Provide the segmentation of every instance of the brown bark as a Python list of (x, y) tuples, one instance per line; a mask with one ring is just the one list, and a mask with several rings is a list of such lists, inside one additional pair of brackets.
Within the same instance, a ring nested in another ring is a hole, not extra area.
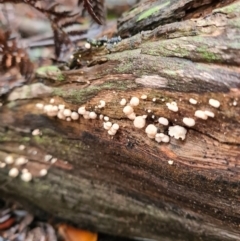
[[(240, 204), (239, 200), (240, 154), (240, 78), (239, 65), (240, 61), (239, 28), (240, 5), (239, 1), (216, 10), (206, 17), (175, 22), (179, 18), (171, 18), (173, 12), (182, 4), (181, 12), (187, 12), (197, 1), (169, 1), (168, 6), (163, 10), (164, 22), (157, 20), (154, 30), (141, 33), (124, 40), (116, 45), (93, 49), (90, 67), (84, 67), (78, 70), (68, 71), (54, 77), (44, 77), (44, 83), (36, 83), (15, 89), (6, 97), (0, 110), (0, 161), (10, 154), (16, 158), (23, 155), (30, 161), (25, 165), (34, 175), (33, 181), (26, 183), (17, 178), (13, 179), (8, 176), (9, 166), (0, 170), (0, 188), (2, 195), (15, 198), (41, 212), (69, 221), (78, 226), (85, 227), (98, 231), (132, 237), (171, 240), (239, 240)], [(137, 115), (148, 115), (147, 124), (153, 123), (167, 134), (169, 130), (156, 122), (160, 116), (167, 117), (171, 125), (185, 126), (181, 120), (185, 117), (192, 117), (196, 119), (196, 126), (186, 127), (187, 135), (184, 141), (171, 138), (169, 144), (158, 143), (148, 138), (144, 130), (134, 128), (133, 122), (124, 115), (123, 108), (119, 103), (123, 97), (129, 101), (132, 96), (140, 97), (147, 95), (134, 110)], [(88, 110), (94, 110), (101, 99), (106, 102), (105, 108), (96, 110), (97, 113), (109, 117), (111, 122), (120, 124), (120, 129), (112, 138), (103, 127), (103, 119), (89, 120), (82, 117), (77, 121), (68, 122), (49, 116), (36, 108), (36, 103), (48, 104), (51, 98), (55, 99), (55, 104), (62, 104), (75, 111), (84, 104)], [(132, 31), (131, 22), (135, 18), (137, 33), (141, 28), (140, 21), (145, 27), (156, 15), (147, 18), (137, 12), (125, 16), (119, 26), (120, 31), (126, 32), (122, 26)], [(195, 110), (211, 110), (216, 117), (203, 120), (194, 117)], [(167, 108), (166, 103), (176, 101), (180, 111), (173, 112)], [(222, 104), (216, 109), (208, 104), (209, 99), (216, 99)], [(54, 163), (43, 161), (48, 153), (59, 160)], [(49, 170), (47, 177), (39, 177), (38, 171), (43, 167)], [(35, 129), (40, 129), (43, 136), (34, 136), (30, 133)], [(199, 102), (195, 106), (188, 102), (191, 97)], [(27, 146), (24, 150), (19, 150), (19, 145)], [(212, 1), (205, 1), (210, 6)], [(159, 4), (165, 1), (154, 1)]]

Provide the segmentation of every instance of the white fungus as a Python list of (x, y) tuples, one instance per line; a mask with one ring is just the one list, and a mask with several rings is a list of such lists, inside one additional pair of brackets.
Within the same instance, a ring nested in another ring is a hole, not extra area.
[(60, 120), (61, 119), (65, 120), (66, 117), (63, 115), (63, 110), (59, 110), (57, 116)]
[(89, 43), (85, 43), (85, 47), (86, 49), (90, 49), (91, 48), (91, 44)]
[(109, 117), (108, 116), (104, 116), (103, 120), (104, 118), (104, 121), (109, 121)]
[(132, 97), (130, 101), (130, 105), (133, 106), (138, 106), (140, 101), (139, 102), (139, 98), (136, 97)]
[(172, 102), (170, 103), (166, 103), (167, 106), (169, 110), (174, 111), (172, 112), (177, 112), (178, 111), (178, 107), (176, 102)]
[(209, 117), (210, 117), (214, 118), (215, 114), (213, 112), (206, 110), (203, 112)]
[(43, 109), (44, 112), (46, 113), (50, 111), (51, 111), (52, 107), (52, 105), (50, 103), (49, 105), (45, 105)]
[(29, 172), (24, 172), (26, 173), (22, 173), (21, 178), (22, 180), (26, 182), (30, 182), (32, 179), (32, 174)]
[(44, 176), (47, 175), (47, 170), (45, 169), (41, 169), (39, 173), (40, 176)]
[(102, 120), (104, 116), (101, 114), (100, 113), (99, 119)]
[(119, 125), (116, 123), (115, 122), (109, 130), (108, 129), (108, 134), (113, 136), (114, 135), (116, 134), (118, 129), (119, 129)]
[(237, 106), (237, 101), (235, 99), (232, 104), (233, 106)]
[(104, 122), (103, 125), (104, 129), (109, 130), (110, 130), (111, 126), (112, 128), (112, 123), (110, 122)]
[(140, 129), (145, 127), (146, 123), (146, 118), (145, 118), (142, 116), (138, 116), (134, 119), (133, 123), (134, 127), (135, 127)]
[(99, 101), (100, 105), (97, 106), (100, 108), (104, 108), (106, 104), (107, 103), (103, 100), (101, 100)]
[(177, 125), (175, 126), (173, 126), (169, 127), (168, 133), (170, 136), (175, 138), (176, 139), (180, 139), (184, 140), (186, 136), (187, 131), (184, 127)]
[(42, 134), (40, 133), (42, 132), (38, 129), (34, 129), (32, 132), (32, 135), (35, 136)]
[(47, 162), (51, 160), (52, 159), (52, 155), (48, 154), (46, 156), (45, 154), (44, 160)]
[(66, 117), (70, 117), (72, 112), (70, 109), (64, 109), (63, 111), (63, 115)]
[(119, 129), (119, 125), (116, 123), (114, 123), (111, 128), (112, 129), (117, 131)]
[(24, 157), (20, 157), (16, 159), (15, 162), (16, 165), (23, 165), (27, 163), (29, 161)]
[(6, 163), (0, 162), (0, 168), (2, 168), (6, 167)]
[(128, 119), (133, 120), (136, 118), (136, 114), (134, 112), (132, 113), (128, 115), (127, 114)]
[(184, 117), (183, 119), (183, 123), (188, 126), (191, 127), (195, 125), (195, 120), (192, 118)]
[(89, 118), (92, 119), (96, 119), (97, 118), (97, 114), (94, 112), (90, 112), (89, 114)]
[(19, 145), (19, 150), (24, 150), (25, 148), (25, 146), (23, 145)]
[(36, 106), (38, 109), (43, 109), (44, 105), (41, 103), (37, 103)]
[(141, 99), (146, 100), (147, 99), (147, 95), (143, 94), (141, 97)]
[(79, 107), (78, 112), (80, 115), (84, 115), (86, 111), (85, 106), (81, 107)]
[(160, 117), (158, 120), (159, 123), (163, 125), (167, 126), (169, 123), (168, 119), (164, 117)]
[(122, 100), (121, 98), (120, 105), (125, 106), (127, 102), (127, 100), (123, 98)]
[(209, 99), (209, 104), (215, 108), (219, 108), (220, 104), (221, 103), (217, 100), (213, 99)]
[(71, 115), (71, 119), (74, 120), (78, 120), (79, 118), (79, 114), (76, 112), (72, 112)]
[(71, 117), (67, 117), (66, 120), (66, 121), (71, 122), (72, 118), (71, 120)]
[(150, 124), (146, 127), (145, 132), (147, 133), (148, 137), (152, 139), (156, 137), (155, 136), (157, 133), (157, 127), (155, 125), (151, 124)]
[(161, 142), (168, 143), (170, 139), (168, 135), (166, 135), (163, 133), (157, 133), (155, 137), (155, 142), (156, 140), (159, 144)]
[(153, 102), (157, 102), (155, 101), (158, 99), (154, 98), (152, 100)]
[(191, 104), (196, 105), (198, 103), (197, 100), (196, 100), (192, 98), (190, 98), (189, 101)]
[(4, 160), (5, 162), (5, 163), (9, 165), (14, 163), (14, 160), (12, 156), (11, 155), (7, 155), (9, 156), (6, 156)]
[(9, 176), (14, 178), (18, 176), (19, 174), (19, 170), (17, 168), (14, 168), (10, 169), (10, 170), (8, 174)]
[(52, 97), (49, 102), (49, 103), (53, 104), (55, 101), (54, 97), (53, 99)]
[(54, 164), (57, 160), (57, 158), (52, 158), (51, 163)]
[(194, 115), (199, 118), (205, 120), (209, 119), (208, 118), (208, 117), (205, 112), (206, 111), (199, 110), (195, 111), (195, 114)]
[(53, 116), (57, 116), (58, 112), (58, 106), (54, 105), (52, 105), (51, 108), (50, 108), (46, 111), (48, 116), (55, 117)]
[(171, 165), (173, 165), (174, 161), (173, 163), (173, 160), (168, 160), (168, 164)]
[(131, 106), (126, 106), (123, 108), (123, 112), (127, 115), (128, 115), (132, 114), (134, 110), (133, 109)]
[(59, 104), (58, 107), (59, 110), (64, 110), (65, 109), (65, 105), (61, 104)]

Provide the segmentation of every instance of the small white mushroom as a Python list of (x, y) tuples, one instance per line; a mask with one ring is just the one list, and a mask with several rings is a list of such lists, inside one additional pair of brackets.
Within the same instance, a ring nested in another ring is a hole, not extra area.
[(123, 109), (124, 114), (129, 115), (133, 113), (134, 111), (132, 107), (130, 106), (125, 106)]
[(134, 127), (135, 127), (140, 129), (145, 127), (146, 123), (146, 118), (145, 118), (142, 116), (138, 116), (134, 119), (133, 123)]
[(89, 118), (92, 119), (96, 119), (97, 118), (97, 114), (94, 112), (90, 112), (89, 114)]
[(205, 120), (209, 119), (208, 118), (208, 117), (205, 112), (206, 111), (199, 110), (195, 111), (195, 114), (194, 115), (199, 118)]
[(80, 115), (84, 115), (86, 111), (85, 106), (81, 107), (79, 107), (78, 112)]
[(141, 97), (141, 99), (146, 100), (147, 99), (147, 95), (143, 94)]
[(72, 112), (71, 115), (71, 119), (74, 120), (78, 120), (79, 118), (79, 114), (76, 112)]
[(23, 165), (27, 163), (29, 161), (24, 157), (20, 157), (16, 159), (15, 162), (16, 165)]
[(213, 112), (206, 110), (203, 112), (209, 117), (210, 117), (214, 118), (215, 114)]
[(158, 120), (159, 123), (163, 125), (167, 126), (169, 123), (168, 119), (164, 117), (160, 117)]
[(41, 103), (37, 103), (36, 106), (38, 109), (43, 109), (44, 105)]
[(59, 104), (58, 107), (59, 110), (64, 110), (65, 109), (65, 105), (61, 104)]
[(193, 118), (189, 118), (185, 117), (183, 119), (183, 123), (188, 126), (191, 127), (195, 125), (195, 120)]
[(2, 168), (6, 167), (6, 163), (2, 162), (0, 162), (0, 168)]
[(50, 103), (49, 105), (45, 105), (43, 109), (46, 114), (47, 112), (51, 111), (52, 107), (52, 105)]
[(117, 131), (119, 129), (119, 125), (116, 123), (114, 123), (111, 128), (112, 129)]
[(125, 106), (127, 102), (127, 100), (123, 98), (120, 102), (120, 105)]
[(57, 158), (52, 158), (51, 162), (53, 165), (56, 161), (57, 163)]
[(100, 105), (97, 106), (100, 108), (104, 108), (106, 104), (107, 103), (103, 100), (101, 100), (99, 101)]
[(32, 131), (32, 135), (35, 136), (42, 134), (40, 133), (42, 132), (38, 129), (36, 129)]
[(89, 43), (85, 43), (85, 47), (86, 49), (90, 49), (91, 48), (91, 44)]
[(29, 172), (24, 172), (26, 173), (22, 173), (21, 178), (22, 180), (26, 182), (30, 182), (32, 179), (32, 174)]
[(19, 150), (24, 150), (25, 148), (25, 146), (23, 145), (19, 145)]
[(176, 139), (180, 139), (184, 140), (186, 136), (187, 131), (184, 127), (177, 125), (175, 126), (173, 126), (169, 127), (168, 133), (170, 136), (175, 138)]
[(103, 125), (104, 129), (109, 130), (110, 130), (111, 126), (112, 128), (112, 123), (110, 122), (104, 122)]
[(168, 160), (168, 164), (171, 165), (173, 165), (174, 161), (172, 160)]
[(192, 98), (190, 98), (189, 101), (191, 104), (196, 105), (198, 103), (197, 100), (196, 100)]
[(156, 137), (155, 136), (157, 133), (157, 127), (155, 125), (151, 124), (150, 124), (146, 127), (145, 132), (147, 133), (148, 137), (152, 139)]
[(108, 116), (104, 116), (103, 120), (104, 118), (104, 121), (109, 121), (109, 117)]
[(9, 156), (6, 156), (4, 160), (5, 162), (5, 163), (9, 165), (14, 163), (14, 160), (12, 156), (11, 155), (7, 155)]
[(217, 100), (213, 99), (209, 99), (209, 104), (215, 108), (219, 108), (220, 104), (221, 103)]
[(72, 112), (70, 109), (64, 109), (63, 111), (63, 115), (66, 117), (70, 117)]
[(166, 103), (167, 106), (169, 110), (174, 111), (172, 112), (177, 112), (178, 111), (178, 107), (176, 102), (172, 102), (170, 103)]
[(65, 120), (66, 117), (63, 115), (63, 110), (59, 110), (57, 116), (59, 119)]
[(100, 113), (99, 119), (102, 120), (104, 116), (101, 114)]
[(132, 97), (130, 101), (130, 105), (133, 106), (138, 106), (140, 101), (139, 102), (139, 98), (136, 97)]
[(52, 155), (48, 154), (46, 156), (45, 154), (44, 160), (47, 162), (51, 160), (52, 159)]
[(47, 170), (45, 169), (41, 169), (39, 173), (40, 176), (44, 176), (47, 175)]
[(136, 114), (134, 112), (132, 113), (128, 115), (127, 114), (128, 119), (133, 120), (136, 118)]
[(51, 104), (53, 104), (55, 101), (54, 97), (53, 99), (52, 97), (49, 102)]
[(157, 102), (155, 101), (158, 99), (154, 98), (152, 100), (153, 102)]
[(66, 120), (66, 121), (71, 122), (72, 118), (71, 120), (71, 117), (67, 117)]
[(83, 113), (83, 118), (86, 119), (90, 119), (90, 112), (89, 111), (85, 111), (84, 115)]
[(10, 169), (10, 170), (8, 174), (9, 176), (14, 178), (18, 176), (19, 174), (19, 170), (17, 168), (14, 168)]

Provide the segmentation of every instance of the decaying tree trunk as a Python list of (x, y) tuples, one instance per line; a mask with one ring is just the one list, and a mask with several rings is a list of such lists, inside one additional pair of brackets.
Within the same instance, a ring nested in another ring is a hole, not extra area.
[[(224, 6), (219, 6), (217, 1), (196, 1), (184, 0), (160, 1), (154, 0), (140, 4), (119, 20), (119, 34), (139, 33), (114, 45), (93, 49), (93, 60), (89, 67), (59, 73), (50, 81), (43, 77), (36, 79), (44, 81), (14, 89), (3, 101), (0, 111), (0, 159), (2, 163), (9, 154), (15, 159), (23, 155), (29, 160), (23, 168), (29, 169), (34, 176), (32, 182), (23, 182), (20, 177), (15, 178), (9, 177), (8, 172), (15, 164), (8, 165), (0, 170), (0, 190), (2, 196), (15, 198), (40, 215), (46, 214), (96, 231), (117, 234), (130, 237), (163, 240), (240, 240), (240, 181), (240, 43), (240, 1), (226, 1)], [(120, 103), (124, 97), (128, 102), (132, 96), (140, 97), (140, 104), (133, 109), (136, 115), (147, 115), (147, 124), (154, 124), (168, 135), (168, 127), (158, 124), (158, 117), (167, 117), (170, 126), (177, 125), (184, 126), (187, 130), (185, 141), (171, 138), (169, 143), (159, 143), (147, 137), (144, 129), (136, 129), (133, 125), (133, 121), (127, 118)], [(87, 110), (95, 111), (98, 115), (97, 119), (85, 119), (81, 116), (78, 121), (67, 121), (49, 116), (42, 110), (36, 107), (36, 103), (49, 104), (50, 98), (54, 98), (54, 105), (62, 104), (73, 111), (77, 111), (80, 106), (86, 106)], [(100, 115), (107, 116), (112, 123), (118, 123), (120, 128), (113, 137), (104, 128)], [(197, 110), (208, 110), (215, 115), (205, 120), (193, 116)], [(183, 122), (184, 117), (193, 117), (197, 123), (189, 128)], [(166, 103), (177, 102), (178, 112), (169, 111)], [(209, 105), (209, 99), (219, 100), (220, 104), (218, 108)], [(48, 175), (39, 178), (39, 169), (48, 169)], [(107, 103), (104, 108), (95, 108), (102, 99)], [(201, 12), (209, 12), (208, 16), (192, 19)], [(42, 135), (31, 135), (34, 129), (39, 129)], [(190, 97), (198, 102), (194, 105), (189, 102)], [(151, 27), (155, 29), (138, 33)], [(146, 95), (147, 99), (141, 99), (141, 95)], [(45, 161), (53, 157), (56, 161)]]

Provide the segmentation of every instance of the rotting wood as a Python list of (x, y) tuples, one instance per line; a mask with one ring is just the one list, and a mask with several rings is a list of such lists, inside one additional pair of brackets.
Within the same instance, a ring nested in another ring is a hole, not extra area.
[[(98, 48), (92, 57), (95, 65), (65, 72), (50, 81), (45, 79), (44, 83), (36, 83), (13, 90), (0, 108), (0, 159), (4, 159), (9, 153), (16, 157), (24, 155), (30, 160), (25, 166), (34, 173), (34, 181), (27, 183), (8, 177), (9, 166), (0, 170), (0, 188), (2, 195), (15, 198), (43, 213), (98, 231), (132, 237), (171, 240), (240, 240), (239, 222), (240, 218), (239, 208), (240, 126), (240, 111), (239, 32), (240, 2), (237, 2), (216, 10), (205, 18), (170, 23), (124, 40), (117, 45)], [(140, 100), (140, 105), (133, 108), (137, 115), (148, 114), (147, 124), (153, 123), (152, 114), (156, 117), (164, 116), (169, 119), (171, 125), (183, 125), (182, 121), (183, 117), (193, 117), (196, 110), (203, 109), (213, 111), (216, 117), (205, 120), (196, 119), (196, 125), (189, 129), (185, 141), (172, 139), (169, 144), (160, 144), (148, 138), (144, 130), (136, 130), (131, 122), (122, 111), (123, 107), (119, 103), (123, 97), (129, 101), (132, 96), (140, 97), (147, 94), (147, 100)], [(95, 112), (109, 117), (111, 122), (120, 124), (120, 129), (114, 137), (109, 136), (103, 128), (103, 120), (86, 120), (81, 117), (79, 121), (68, 122), (48, 116), (36, 108), (37, 103), (48, 104), (52, 97), (56, 104), (65, 104), (69, 109), (77, 111), (79, 106), (86, 105), (87, 110), (93, 110), (100, 100), (106, 100), (106, 107)], [(176, 101), (179, 108), (178, 112), (169, 111), (165, 103)], [(221, 105), (216, 109), (207, 104), (210, 98), (220, 101)], [(44, 161), (47, 154), (59, 159), (54, 163)], [(38, 172), (42, 168), (48, 169), (48, 175), (40, 178)], [(31, 136), (34, 129), (40, 129), (43, 136)], [(190, 98), (196, 99), (199, 103), (192, 106), (189, 102)], [(25, 145), (25, 150), (19, 150), (19, 145)], [(102, 59), (108, 60), (99, 65)]]

